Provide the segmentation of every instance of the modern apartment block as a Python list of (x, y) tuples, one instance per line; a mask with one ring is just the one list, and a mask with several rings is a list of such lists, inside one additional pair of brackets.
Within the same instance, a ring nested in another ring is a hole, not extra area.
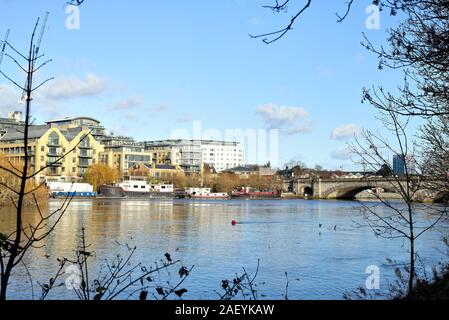
[(152, 163), (159, 165), (169, 165), (180, 166), (182, 162), (181, 155), (181, 151), (179, 148), (168, 145), (162, 145), (160, 146), (146, 147), (146, 151), (152, 154)]
[(52, 127), (56, 127), (61, 129), (78, 128), (82, 128), (89, 131), (96, 141), (98, 141), (103, 147), (103, 151), (100, 156), (99, 161), (116, 169), (123, 174), (136, 165), (142, 163), (151, 163), (151, 154), (145, 151), (142, 143), (135, 142), (133, 138), (127, 137), (107, 135), (105, 129), (98, 120), (88, 117), (68, 117), (63, 119), (50, 121), (46, 124)]
[[(393, 173), (396, 175), (401, 176), (407, 174), (405, 173), (412, 174), (416, 174), (416, 165), (415, 160), (412, 156), (402, 157), (398, 155), (394, 155), (393, 158)], [(407, 165), (407, 169), (406, 171), (406, 167)]]
[(197, 174), (201, 173), (202, 166), (201, 151), (201, 141), (195, 140), (188, 140), (177, 139), (173, 140), (150, 141), (144, 142), (146, 151), (147, 150), (163, 149), (168, 150), (178, 150), (180, 154), (180, 160), (178, 159), (180, 163), (181, 168), (188, 174), (197, 173)]
[(11, 112), (9, 113), (7, 118), (0, 118), (0, 138), (5, 134), (6, 134), (7, 130), (11, 128), (18, 128), (23, 127), (25, 123), (22, 119), (22, 112), (18, 111), (14, 111), (16, 112)]
[[(194, 140), (178, 139), (142, 142), (137, 142), (130, 137), (107, 135), (105, 129), (98, 120), (88, 117), (67, 117), (62, 119), (49, 121), (44, 125), (30, 125), (30, 142), (29, 147), (32, 170), (36, 172), (50, 163), (51, 167), (39, 173), (37, 178), (41, 181), (45, 180), (54, 182), (65, 181), (77, 181), (82, 179), (90, 165), (97, 163), (102, 163), (117, 169), (121, 174), (126, 175), (131, 169), (140, 164), (153, 165), (162, 165), (179, 167), (187, 174), (191, 173), (201, 174), (205, 163), (219, 172), (244, 165), (244, 149), (241, 143), (206, 140)], [(0, 118), (0, 152), (13, 160), (23, 160), (25, 156), (23, 144), (23, 125), (22, 116), (20, 112), (9, 113), (8, 119)], [(59, 162), (52, 164), (61, 156), (75, 147), (76, 149)], [(83, 139), (87, 134), (89, 138)]]
[[(29, 129), (29, 138), (28, 155), (30, 163), (30, 171), (34, 173), (40, 172), (36, 175), (37, 182), (74, 182), (82, 180), (89, 166), (93, 164), (98, 163), (100, 155), (105, 149), (93, 136), (89, 135), (89, 130), (81, 128), (71, 128), (61, 129), (47, 125), (40, 126), (31, 126)], [(0, 153), (4, 154), (10, 161), (21, 161), (25, 160), (25, 150), (23, 140), (23, 128), (9, 128), (5, 134), (0, 139)], [(60, 159), (63, 155), (67, 155), (61, 159)]]
[(139, 164), (150, 164), (152, 161), (152, 154), (146, 151), (143, 144), (138, 143), (129, 144), (107, 145), (104, 146), (104, 151), (101, 155), (100, 161), (105, 164), (109, 166), (117, 169), (121, 174), (125, 174), (134, 167)]
[(49, 121), (45, 123), (51, 127), (55, 127), (63, 130), (77, 128), (82, 128), (88, 130), (95, 139), (100, 141), (106, 138), (106, 131), (105, 129), (98, 120), (88, 117), (67, 117), (62, 119)]
[(212, 167), (214, 167), (217, 172), (221, 172), (231, 168), (245, 165), (244, 152), (244, 148), (240, 143), (234, 142), (210, 141), (202, 141), (202, 145), (201, 149), (202, 153), (202, 159), (203, 163), (207, 164)]
[(145, 148), (148, 150), (153, 150), (158, 148), (175, 149), (180, 150), (180, 165), (186, 173), (201, 173), (202, 171), (203, 164), (207, 164), (212, 167), (218, 172), (224, 171), (224, 170), (242, 165), (244, 165), (244, 150), (240, 143), (234, 142), (229, 142), (206, 140), (193, 140), (175, 139), (173, 140), (149, 141), (145, 142)]

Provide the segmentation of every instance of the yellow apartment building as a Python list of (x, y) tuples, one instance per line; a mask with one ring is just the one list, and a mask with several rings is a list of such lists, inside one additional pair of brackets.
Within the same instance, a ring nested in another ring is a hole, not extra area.
[(157, 164), (154, 163), (150, 164), (138, 164), (133, 167), (128, 173), (132, 176), (138, 176), (143, 174), (148, 177), (154, 178), (161, 181), (167, 182), (171, 181), (173, 177), (178, 176), (184, 176), (185, 174), (182, 168), (178, 165), (169, 165)]
[[(30, 163), (30, 170), (35, 173), (39, 172), (36, 176), (37, 182), (76, 182), (82, 180), (89, 166), (98, 162), (101, 154), (105, 148), (89, 134), (90, 130), (82, 128), (68, 128), (64, 130), (48, 125), (41, 126), (31, 126), (29, 129), (29, 144), (28, 151)], [(23, 139), (23, 129), (11, 128), (4, 134), (0, 140), (0, 153), (4, 154), (9, 160), (25, 160), (25, 153)], [(63, 159), (59, 159), (64, 155)]]
[(146, 148), (148, 149), (144, 150), (152, 154), (152, 163), (159, 165), (167, 165), (180, 166), (182, 162), (181, 153), (180, 149), (170, 146), (163, 146), (159, 147)]

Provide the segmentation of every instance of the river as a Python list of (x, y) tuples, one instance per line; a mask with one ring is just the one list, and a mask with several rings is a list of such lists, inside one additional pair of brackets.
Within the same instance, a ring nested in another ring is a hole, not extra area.
[[(164, 258), (164, 253), (170, 253), (173, 259), (179, 259), (187, 266), (195, 266), (190, 275), (182, 285), (188, 290), (183, 299), (217, 299), (222, 292), (221, 281), (242, 272), (242, 266), (250, 273), (255, 271), (259, 260), (260, 266), (256, 280), (258, 297), (262, 299), (284, 299), (288, 275), (288, 299), (342, 299), (344, 293), (364, 285), (367, 278), (366, 268), (373, 265), (380, 267), (380, 289), (372, 292), (387, 293), (390, 282), (395, 280), (394, 267), (386, 262), (387, 257), (399, 264), (407, 262), (407, 243), (400, 239), (385, 239), (375, 236), (371, 228), (358, 226), (363, 220), (359, 203), (348, 201), (269, 200), (257, 201), (232, 200), (224, 201), (158, 200), (74, 200), (53, 234), (45, 240), (45, 247), (33, 250), (26, 257), (25, 262), (33, 278), (43, 283), (53, 276), (58, 266), (56, 259), (60, 257), (73, 257), (82, 227), (86, 229), (86, 240), (95, 256), (91, 261), (90, 279), (98, 273), (106, 258), (114, 259), (115, 254), (126, 251), (124, 244), (137, 247), (133, 262), (150, 266)], [(430, 272), (431, 266), (441, 261), (448, 261), (447, 249), (441, 239), (449, 234), (449, 225), (442, 221), (437, 227), (424, 234), (417, 242), (417, 251)], [(9, 299), (32, 299), (27, 273), (22, 269), (16, 271), (9, 290)], [(0, 232), (11, 230), (14, 222), (12, 210), (3, 208), (0, 212)], [(73, 292), (63, 287), (49, 294), (49, 299), (77, 299)], [(24, 216), (27, 223), (36, 220), (36, 213), (31, 210)], [(47, 210), (52, 211), (60, 205), (60, 200), (50, 200)], [(161, 276), (177, 280), (177, 270)], [(421, 213), (418, 218), (431, 222), (431, 217)], [(40, 288), (34, 287), (35, 298), (40, 295)], [(238, 225), (232, 226), (231, 220), (236, 220)], [(382, 205), (375, 210), (386, 210)]]

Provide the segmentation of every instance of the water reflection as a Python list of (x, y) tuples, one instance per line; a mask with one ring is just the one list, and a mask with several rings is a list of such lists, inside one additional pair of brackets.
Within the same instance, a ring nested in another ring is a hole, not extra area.
[[(98, 263), (92, 267), (97, 272), (101, 262), (117, 253), (119, 243), (139, 247), (136, 261), (149, 265), (158, 260), (167, 252), (187, 265), (195, 265), (194, 271), (184, 284), (189, 290), (186, 299), (200, 299), (217, 298), (221, 280), (231, 277), (243, 267), (249, 271), (254, 270), (260, 258), (260, 273), (258, 279), (266, 284), (259, 287), (260, 297), (268, 299), (281, 299), (285, 289), (285, 272), (288, 272), (290, 281), (289, 294), (290, 299), (341, 299), (342, 293), (364, 284), (366, 277), (365, 270), (368, 265), (378, 265), (382, 272), (381, 287), (384, 292), (388, 289), (387, 280), (394, 279), (392, 267), (385, 264), (385, 259), (390, 258), (399, 261), (406, 261), (406, 245), (400, 240), (388, 240), (376, 238), (370, 229), (357, 227), (353, 222), (361, 218), (358, 204), (354, 202), (327, 201), (213, 201), (166, 200), (88, 200), (73, 202), (58, 226), (57, 231), (48, 238), (43, 249), (33, 250), (27, 257), (26, 262), (34, 277), (42, 281), (50, 278), (57, 267), (56, 257), (71, 257), (78, 243), (81, 228), (86, 228), (87, 243), (91, 243)], [(417, 244), (421, 256), (430, 265), (445, 259), (441, 236), (448, 233), (448, 225), (442, 223), (439, 227), (424, 235)], [(17, 272), (10, 297), (25, 299), (29, 298), (29, 285), (23, 272)], [(14, 220), (12, 212), (2, 208), (0, 215), (1, 232), (11, 230)], [(31, 210), (25, 214), (25, 223), (33, 223), (37, 214)], [(69, 290), (61, 290), (54, 298), (74, 298)], [(57, 201), (50, 201), (47, 210), (55, 210), (61, 203)], [(239, 222), (235, 227), (230, 224), (233, 218)], [(380, 206), (378, 210), (387, 210)]]

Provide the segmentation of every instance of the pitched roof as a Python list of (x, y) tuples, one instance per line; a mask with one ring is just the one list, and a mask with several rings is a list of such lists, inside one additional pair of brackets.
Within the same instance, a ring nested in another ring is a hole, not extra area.
[[(24, 133), (22, 128), (8, 128), (4, 136), (0, 139), (0, 141), (4, 142), (5, 141), (10, 141), (23, 140), (24, 138)], [(29, 139), (38, 139), (42, 137), (50, 128), (49, 126), (45, 125), (40, 125), (38, 126), (30, 126), (29, 129)]]
[[(0, 142), (23, 140), (24, 136), (23, 128), (8, 128), (4, 136), (0, 138)], [(29, 139), (31, 140), (35, 139), (39, 139), (52, 127), (48, 125), (34, 125), (29, 127)], [(81, 131), (82, 133), (83, 128), (77, 127), (79, 128), (73, 128), (65, 130), (59, 130), (67, 140), (71, 141), (78, 136)]]

